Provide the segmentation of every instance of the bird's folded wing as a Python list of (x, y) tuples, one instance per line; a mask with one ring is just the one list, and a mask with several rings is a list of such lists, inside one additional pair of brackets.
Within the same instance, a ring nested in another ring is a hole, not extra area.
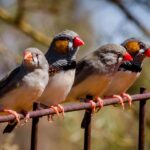
[(141, 72), (142, 69), (141, 64), (137, 64), (132, 61), (128, 62), (125, 62), (121, 64), (118, 70), (122, 70), (127, 71), (125, 70), (129, 71), (136, 72)]
[(93, 67), (91, 62), (90, 64), (91, 59), (90, 61), (86, 60), (83, 60), (83, 59), (77, 63), (76, 71), (74, 85), (72, 86), (75, 86), (86, 79), (86, 78), (92, 74), (93, 74), (94, 70), (94, 65)]
[(16, 87), (19, 79), (20, 79), (21, 75), (20, 73), (19, 75), (20, 69), (22, 67), (18, 66), (20, 67), (15, 68), (13, 71), (8, 74), (2, 79), (0, 81), (0, 96), (4, 95), (5, 93), (11, 90)]

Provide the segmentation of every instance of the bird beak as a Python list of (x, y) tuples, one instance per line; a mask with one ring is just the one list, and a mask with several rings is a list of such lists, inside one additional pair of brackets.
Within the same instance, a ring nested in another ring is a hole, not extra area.
[(78, 36), (76, 36), (73, 41), (74, 48), (75, 47), (76, 47), (84, 45), (83, 39), (82, 41)]
[(150, 48), (149, 48), (145, 50), (144, 54), (148, 57), (150, 57)]
[(133, 59), (131, 55), (127, 52), (126, 52), (123, 57), (123, 60), (126, 61), (132, 61)]
[(24, 61), (29, 61), (29, 62), (33, 61), (33, 57), (31, 52), (27, 51), (25, 52), (24, 53), (24, 59), (23, 57)]

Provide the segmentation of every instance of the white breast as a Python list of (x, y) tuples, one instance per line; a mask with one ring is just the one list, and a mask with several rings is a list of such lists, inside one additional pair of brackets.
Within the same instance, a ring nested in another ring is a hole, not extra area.
[(47, 74), (43, 73), (43, 71), (38, 70), (35, 74), (35, 72), (30, 73), (23, 78), (21, 86), (18, 87), (10, 91), (0, 98), (0, 104), (4, 106), (4, 108), (11, 109), (12, 109), (19, 112), (23, 110), (24, 110), (28, 111), (32, 109), (32, 104), (40, 97), (46, 86), (48, 82), (48, 72)]
[(101, 96), (104, 92), (106, 88), (109, 84), (111, 79), (111, 76), (109, 75), (102, 75), (94, 74), (96, 75), (92, 75), (88, 77), (88, 78), (81, 82), (77, 85), (72, 88), (67, 98), (66, 97), (66, 101), (72, 101), (79, 100), (79, 98), (84, 98), (87, 96), (85, 95), (97, 96)]
[(67, 71), (62, 71), (56, 74), (52, 77), (50, 77), (49, 82), (44, 92), (41, 97), (40, 97), (38, 101), (47, 105), (56, 105), (61, 102), (64, 101), (70, 90), (73, 84), (74, 80), (75, 70), (71, 70)]
[(27, 86), (22, 86), (24, 87), (21, 87), (17, 89), (13, 90), (5, 95), (5, 96), (1, 98), (1, 104), (5, 107), (3, 108), (12, 109), (19, 112), (20, 111), (24, 110), (28, 111), (26, 110), (31, 110), (32, 106), (32, 104), (36, 99), (39, 94), (40, 96), (40, 91), (38, 89), (36, 90)]
[(119, 71), (117, 72), (116, 72), (109, 86), (104, 95), (106, 96), (110, 96), (114, 94), (120, 94), (127, 91), (133, 84), (139, 76), (141, 74), (139, 73), (128, 71)]

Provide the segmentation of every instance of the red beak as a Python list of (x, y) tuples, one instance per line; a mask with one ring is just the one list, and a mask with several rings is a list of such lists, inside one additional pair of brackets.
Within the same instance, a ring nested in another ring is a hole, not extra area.
[(32, 53), (28, 51), (27, 51), (25, 52), (24, 53), (24, 57), (23, 57), (25, 61), (32, 61), (33, 59)]
[(144, 54), (148, 57), (150, 57), (150, 48), (146, 49)]
[(83, 39), (82, 41), (78, 36), (76, 38), (75, 36), (73, 43), (74, 47), (76, 47), (84, 45)]
[(133, 59), (131, 55), (127, 52), (126, 52), (123, 57), (123, 60), (126, 61), (132, 61)]

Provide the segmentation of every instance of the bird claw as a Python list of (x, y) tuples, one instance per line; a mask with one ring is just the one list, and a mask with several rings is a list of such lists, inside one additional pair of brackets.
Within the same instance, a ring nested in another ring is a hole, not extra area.
[(89, 100), (89, 102), (91, 106), (92, 112), (95, 112), (96, 108), (96, 104), (93, 100)]
[(30, 118), (30, 114), (28, 112), (25, 116), (24, 122), (27, 123), (28, 122)]
[(8, 109), (4, 109), (3, 111), (10, 114), (14, 115), (16, 120), (19, 125), (20, 123), (20, 118), (19, 114), (15, 111)]
[(59, 115), (58, 107), (54, 106), (50, 106), (50, 108), (52, 108), (56, 114), (58, 117)]
[(20, 126), (22, 126), (26, 124), (29, 120), (30, 118), (30, 114), (27, 112), (23, 112), (24, 117), (25, 116), (23, 120), (20, 124)]
[(124, 111), (124, 105), (123, 98), (121, 96), (117, 95), (113, 95), (113, 98), (115, 98), (119, 99), (119, 101)]
[(95, 97), (96, 102), (98, 102), (99, 106), (99, 108), (95, 111), (98, 112), (103, 106), (103, 100), (99, 97)]
[[(52, 108), (56, 114), (58, 116), (59, 116), (59, 112), (57, 107), (55, 106), (50, 106), (50, 108)], [(54, 118), (54, 113), (53, 115), (49, 114), (51, 115), (48, 115), (48, 122), (53, 122), (54, 120), (53, 116)]]
[[(52, 108), (55, 112), (57, 116), (59, 116), (61, 111), (62, 115), (62, 116), (64, 120), (64, 110), (63, 105), (62, 107), (59, 103), (57, 106), (50, 106), (50, 108)], [(48, 121), (54, 121), (54, 117), (53, 119), (54, 115), (48, 115)]]
[(63, 105), (62, 107), (59, 103), (57, 106), (62, 114), (63, 120), (64, 118), (64, 110)]
[(122, 93), (121, 95), (128, 100), (129, 104), (130, 108), (132, 104), (132, 99), (130, 95), (126, 93)]

